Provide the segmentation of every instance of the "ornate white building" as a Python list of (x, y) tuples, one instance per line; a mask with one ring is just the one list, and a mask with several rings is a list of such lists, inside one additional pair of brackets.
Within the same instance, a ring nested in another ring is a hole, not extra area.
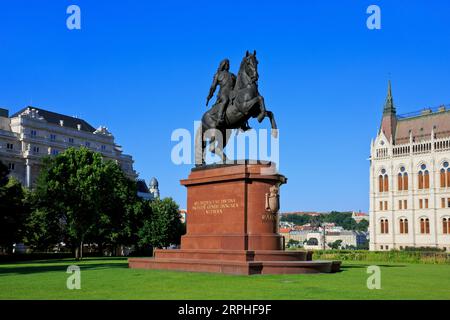
[(377, 138), (371, 142), (370, 175), (370, 250), (379, 250), (402, 249), (409, 247), (438, 247), (450, 251), (450, 111), (443, 106), (435, 111), (427, 109), (417, 114), (411, 114), (405, 117), (397, 116), (393, 101), (390, 81), (383, 113), (381, 126)]
[(18, 179), (24, 186), (32, 187), (38, 175), (42, 158), (49, 155), (55, 155), (70, 147), (84, 146), (96, 152), (100, 152), (105, 159), (116, 161), (121, 167), (127, 176), (132, 179), (136, 179), (137, 175), (133, 168), (133, 158), (129, 155), (123, 154), (120, 146), (115, 143), (113, 135), (104, 126), (96, 129), (84, 120), (56, 113), (33, 107), (27, 107), (9, 117), (7, 109), (0, 109), (0, 160), (10, 169), (10, 174)]
[(147, 200), (152, 200), (159, 199), (160, 197), (158, 180), (154, 177), (149, 181), (149, 185), (148, 187), (144, 180), (139, 179), (138, 181), (137, 179), (137, 184), (138, 196)]

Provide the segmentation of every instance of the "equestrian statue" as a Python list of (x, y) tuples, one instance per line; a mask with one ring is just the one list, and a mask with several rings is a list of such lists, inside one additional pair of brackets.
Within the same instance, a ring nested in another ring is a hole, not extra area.
[[(196, 165), (205, 165), (206, 148), (208, 143), (211, 152), (219, 153), (224, 163), (228, 160), (223, 150), (226, 146), (231, 134), (232, 129), (239, 129), (245, 131), (251, 129), (248, 125), (249, 118), (257, 118), (258, 122), (262, 122), (267, 116), (271, 122), (272, 136), (277, 137), (277, 128), (273, 113), (267, 110), (264, 102), (264, 98), (259, 94), (257, 81), (259, 77), (257, 69), (258, 62), (256, 58), (256, 50), (252, 54), (247, 51), (245, 56), (242, 60), (237, 77), (229, 71), (230, 65), (229, 60), (225, 59), (221, 62), (213, 80), (206, 102), (207, 107), (218, 85), (219, 89), (216, 101), (212, 107), (203, 115), (200, 128), (197, 132), (196, 143), (202, 143), (196, 147)], [(223, 141), (219, 141), (217, 134), (220, 134)], [(204, 133), (210, 133), (208, 137)]]

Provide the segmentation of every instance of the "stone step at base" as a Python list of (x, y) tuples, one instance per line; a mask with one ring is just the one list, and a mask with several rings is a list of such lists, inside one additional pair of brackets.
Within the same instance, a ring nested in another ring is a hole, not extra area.
[(312, 257), (312, 251), (291, 251), (269, 250), (216, 250), (194, 249), (177, 249), (175, 250), (155, 250), (155, 259), (197, 259), (229, 261), (305, 261), (309, 261)]
[(202, 259), (198, 260), (192, 259), (170, 259), (148, 258), (132, 258), (128, 260), (130, 268), (162, 270), (172, 270), (196, 272), (207, 272), (228, 274), (243, 275), (272, 274), (294, 274), (317, 273), (330, 273), (340, 271), (340, 261), (244, 261), (246, 262), (238, 261), (210, 260)]

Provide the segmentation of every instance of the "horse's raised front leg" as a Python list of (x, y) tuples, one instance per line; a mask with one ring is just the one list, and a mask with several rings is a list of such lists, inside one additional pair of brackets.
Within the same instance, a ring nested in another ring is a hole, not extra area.
[(271, 133), (274, 138), (277, 138), (278, 134), (278, 131), (275, 119), (273, 112), (269, 111), (266, 111), (265, 113), (265, 117), (266, 116), (270, 119), (272, 131)]

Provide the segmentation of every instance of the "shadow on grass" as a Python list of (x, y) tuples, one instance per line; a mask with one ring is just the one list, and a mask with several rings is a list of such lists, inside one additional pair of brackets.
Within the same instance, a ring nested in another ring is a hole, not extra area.
[[(353, 264), (355, 265), (349, 265), (341, 266), (341, 270), (349, 269), (353, 269), (362, 268), (367, 269), (370, 265), (368, 264), (363, 265), (357, 264)], [(371, 265), (385, 268), (402, 268), (407, 266), (405, 265), (395, 265), (377, 264), (375, 263)]]
[[(13, 274), (29, 274), (51, 272), (55, 272), (66, 271), (69, 265), (77, 265), (80, 267), (81, 271), (86, 270), (115, 269), (123, 269), (128, 268), (128, 265), (124, 259), (124, 263), (119, 263), (101, 262), (101, 259), (92, 259), (80, 261), (67, 259), (63, 260), (50, 261), (46, 260), (41, 262), (37, 261), (29, 262), (27, 264), (34, 263), (36, 264), (41, 263), (44, 265), (26, 265), (26, 263), (20, 263), (8, 265), (7, 267), (0, 266), (0, 277)], [(91, 263), (96, 261), (99, 261), (99, 263)], [(110, 261), (113, 259), (107, 259)], [(59, 265), (54, 265), (56, 263)]]
[(67, 263), (78, 264), (76, 263), (82, 264), (87, 262), (100, 261), (104, 261), (102, 262), (109, 261), (107, 262), (116, 261), (122, 261), (126, 262), (130, 257), (87, 257), (82, 260), (77, 260), (74, 258), (69, 258), (47, 259), (25, 260), (18, 260), (4, 261), (0, 262), (0, 269), (4, 265), (25, 265), (42, 263), (43, 264)]

